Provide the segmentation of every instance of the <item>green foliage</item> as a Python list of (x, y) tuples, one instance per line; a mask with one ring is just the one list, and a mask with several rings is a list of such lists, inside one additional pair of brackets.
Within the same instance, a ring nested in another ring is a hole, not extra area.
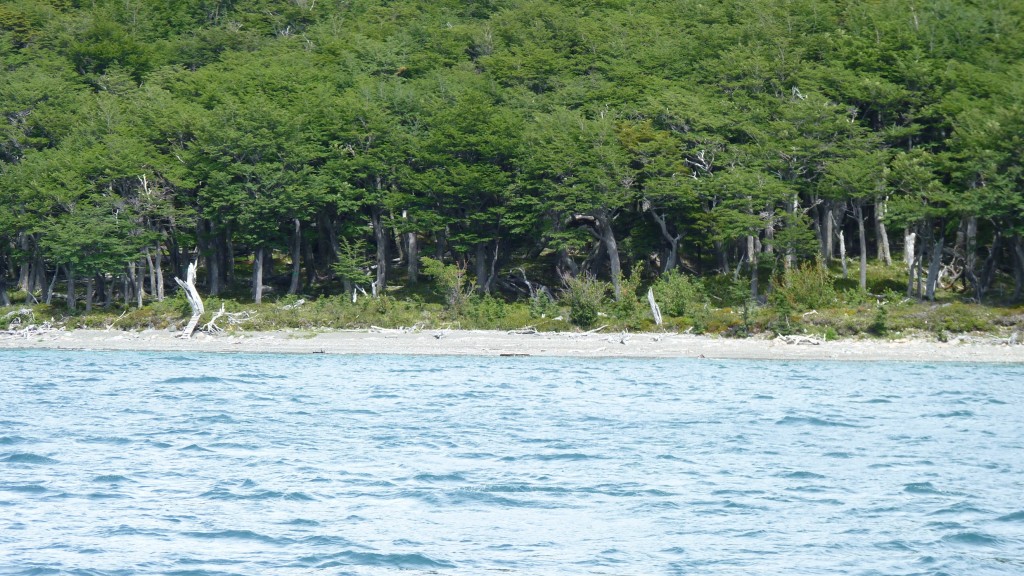
[(659, 277), (653, 286), (655, 297), (664, 315), (678, 317), (693, 316), (706, 308), (709, 303), (702, 282), (678, 271), (671, 271)]
[(346, 238), (342, 238), (339, 244), (338, 260), (332, 266), (332, 271), (342, 279), (355, 283), (367, 283), (372, 281), (369, 272), (371, 261), (367, 254), (367, 248), (365, 240), (361, 239), (350, 240)]
[[(575, 309), (578, 323), (593, 322), (598, 311), (622, 327), (646, 327), (647, 315), (636, 272), (621, 279), (618, 262), (643, 262), (646, 269), (699, 271), (700, 280), (669, 274), (652, 279), (667, 320), (699, 330), (756, 331), (767, 315), (792, 330), (795, 314), (842, 305), (859, 312), (837, 323), (839, 333), (870, 324), (873, 295), (886, 293), (891, 324), (924, 322), (894, 305), (907, 280), (903, 266), (869, 270), (865, 289), (806, 270), (831, 239), (821, 237), (829, 221), (841, 226), (850, 247), (860, 240), (854, 214), (867, 215), (865, 237), (873, 250), (880, 234), (870, 215), (881, 215), (897, 250), (903, 227), (917, 234), (919, 247), (943, 235), (948, 248), (967, 222), (977, 223), (977, 236), (957, 249), (956, 262), (1015, 252), (1024, 227), (1024, 167), (1021, 162), (1024, 12), (1015, 2), (937, 2), (914, 7), (912, 26), (903, 0), (880, 0), (871, 4), (806, 2), (429, 2), (366, 0), (356, 2), (0, 0), (0, 114), (0, 254), (8, 287), (21, 266), (70, 267), (75, 275), (108, 274), (112, 286), (143, 250), (197, 254), (213, 293), (239, 293), (249, 277), (231, 261), (262, 248), (275, 254), (279, 265), (298, 264), (302, 293), (334, 293), (332, 278), (367, 284), (372, 269), (387, 288), (407, 291), (409, 240), (421, 251), (502, 273), (521, 265), (547, 285), (580, 266), (621, 285), (615, 304), (593, 294)], [(424, 262), (451, 320), (494, 324), (495, 302), (470, 302), (465, 274)], [(763, 274), (797, 266), (775, 280), (771, 310), (758, 309), (732, 281), (737, 265), (747, 272), (747, 242), (767, 248), (756, 255)], [(411, 313), (383, 299), (343, 310), (356, 323)], [(989, 299), (1014, 280), (1011, 258), (996, 258)], [(534, 318), (559, 316), (558, 305), (537, 299), (525, 308)], [(266, 280), (284, 292), (280, 268)], [(711, 305), (736, 311), (712, 315)]]
[(883, 302), (876, 307), (876, 311), (871, 323), (868, 327), (868, 331), (872, 334), (878, 336), (886, 336), (890, 331), (888, 310)]
[(600, 281), (590, 275), (582, 275), (578, 277), (566, 279), (564, 289), (562, 293), (562, 300), (569, 308), (569, 319), (571, 323), (582, 328), (590, 328), (596, 324), (602, 311), (611, 288), (608, 283)]
[(454, 317), (458, 317), (464, 310), (472, 294), (472, 288), (469, 284), (468, 277), (465, 267), (454, 264), (446, 264), (433, 258), (423, 257), (421, 261), (424, 274), (433, 279), (444, 298), (448, 309)]
[(784, 308), (797, 312), (820, 308), (824, 308), (834, 305), (837, 299), (831, 274), (826, 268), (815, 263), (807, 263), (786, 271), (772, 281), (773, 305), (780, 309)]
[(926, 322), (932, 330), (938, 333), (946, 332), (959, 333), (991, 331), (994, 327), (988, 314), (978, 307), (956, 302), (935, 307), (927, 315)]

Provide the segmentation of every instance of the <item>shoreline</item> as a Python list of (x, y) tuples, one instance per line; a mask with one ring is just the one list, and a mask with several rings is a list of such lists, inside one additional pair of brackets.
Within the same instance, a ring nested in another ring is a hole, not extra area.
[(739, 339), (668, 333), (528, 333), (475, 330), (430, 330), (416, 331), (397, 329), (335, 330), (326, 331), (292, 330), (249, 332), (198, 333), (188, 340), (177, 337), (178, 332), (159, 330), (126, 331), (77, 329), (73, 330), (52, 329), (32, 332), (0, 332), (0, 350), (29, 349), (234, 353), (320, 354), (345, 355), (408, 355), (607, 358), (686, 358), (772, 360), (949, 362), (1024, 364), (1024, 345), (1011, 345), (997, 338), (954, 337), (948, 342), (911, 338), (892, 340), (852, 339), (825, 341), (799, 336), (772, 338), (755, 337)]

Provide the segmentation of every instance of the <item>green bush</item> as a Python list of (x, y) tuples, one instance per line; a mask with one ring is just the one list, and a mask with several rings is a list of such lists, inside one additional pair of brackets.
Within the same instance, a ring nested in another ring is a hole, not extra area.
[(562, 294), (562, 298), (566, 305), (570, 307), (569, 319), (572, 324), (584, 328), (592, 327), (597, 321), (610, 289), (608, 283), (600, 281), (590, 275), (582, 275), (575, 278), (570, 278), (565, 281), (565, 288)]
[(707, 308), (708, 300), (702, 283), (685, 274), (675, 271), (671, 271), (658, 279), (653, 286), (655, 297), (664, 316), (677, 317), (691, 317), (696, 313), (702, 313)]
[(449, 311), (453, 318), (459, 316), (465, 308), (472, 293), (472, 288), (469, 284), (465, 267), (452, 264), (447, 264), (432, 258), (422, 257), (423, 273), (434, 280), (444, 297)]
[(961, 303), (953, 303), (946, 305), (940, 306), (930, 311), (927, 320), (931, 329), (937, 332), (947, 331), (952, 333), (985, 332), (993, 330), (994, 326), (982, 308)]
[(781, 277), (777, 277), (772, 281), (773, 293), (777, 298), (773, 301), (777, 305), (783, 301), (794, 311), (802, 311), (833, 306), (836, 302), (837, 297), (830, 271), (815, 263), (805, 263), (796, 268), (790, 268)]

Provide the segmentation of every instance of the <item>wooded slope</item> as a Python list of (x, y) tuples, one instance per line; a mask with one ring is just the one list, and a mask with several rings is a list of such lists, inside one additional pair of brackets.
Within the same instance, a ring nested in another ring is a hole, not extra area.
[(15, 0), (0, 3), (0, 305), (12, 289), (45, 298), (62, 285), (72, 308), (80, 300), (159, 297), (192, 259), (200, 260), (202, 289), (207, 295), (248, 288), (259, 301), (264, 283), (288, 293), (340, 292), (416, 283), (422, 255), (466, 268), (481, 292), (529, 293), (538, 283), (555, 286), (563, 279), (590, 273), (613, 282), (616, 296), (631, 270), (649, 279), (673, 270), (702, 275), (729, 272), (746, 279), (753, 297), (765, 292), (765, 279), (803, 261), (830, 262), (848, 251), (861, 262), (860, 287), (868, 258), (911, 262), (910, 292), (929, 298), (940, 275), (961, 275), (963, 291), (980, 302), (1000, 282), (1010, 287), (1001, 297), (1019, 300), (1024, 289), (1024, 3), (1006, 0), (910, 2), (906, 0), (566, 0), (418, 1), (410, 0)]

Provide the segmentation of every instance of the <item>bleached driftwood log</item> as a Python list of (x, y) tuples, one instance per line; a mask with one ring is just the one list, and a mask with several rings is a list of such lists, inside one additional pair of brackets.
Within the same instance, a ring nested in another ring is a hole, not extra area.
[(183, 331), (180, 337), (185, 338), (190, 338), (205, 310), (202, 300), (195, 286), (196, 271), (197, 263), (189, 263), (185, 282), (175, 276), (176, 283), (185, 291), (186, 297), (192, 309), (193, 314), (188, 324)]
[(662, 325), (663, 320), (661, 312), (659, 307), (657, 303), (653, 292), (653, 288), (649, 288), (647, 295), (648, 300), (651, 308), (652, 313), (654, 317), (655, 324), (659, 326)]

